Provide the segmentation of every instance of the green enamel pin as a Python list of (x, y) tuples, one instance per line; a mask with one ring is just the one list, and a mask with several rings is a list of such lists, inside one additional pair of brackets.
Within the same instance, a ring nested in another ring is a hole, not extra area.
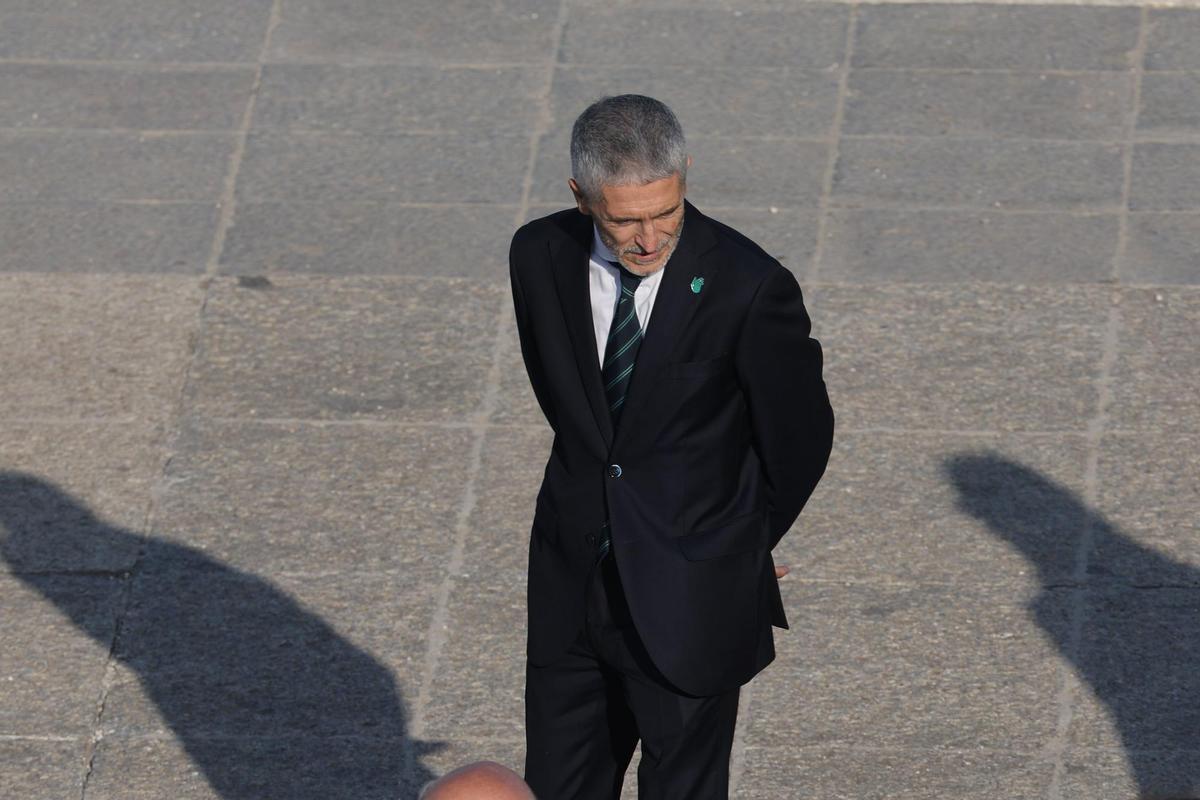
[(696, 294), (700, 293), (704, 284), (704, 277), (694, 277), (690, 285), (691, 291)]

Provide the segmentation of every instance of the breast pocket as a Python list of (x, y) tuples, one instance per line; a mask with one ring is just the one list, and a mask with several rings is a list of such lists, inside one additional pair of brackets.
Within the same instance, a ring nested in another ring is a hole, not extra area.
[(673, 363), (668, 365), (668, 374), (674, 379), (689, 379), (702, 378), (732, 372), (732, 360), (729, 354), (721, 354), (716, 357), (700, 360)]

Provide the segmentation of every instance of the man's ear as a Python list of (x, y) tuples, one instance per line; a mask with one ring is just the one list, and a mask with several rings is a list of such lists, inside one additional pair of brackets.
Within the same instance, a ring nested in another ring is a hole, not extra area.
[(568, 178), (568, 184), (575, 198), (579, 211), (585, 215), (591, 216), (591, 209), (584, 194), (574, 178)]

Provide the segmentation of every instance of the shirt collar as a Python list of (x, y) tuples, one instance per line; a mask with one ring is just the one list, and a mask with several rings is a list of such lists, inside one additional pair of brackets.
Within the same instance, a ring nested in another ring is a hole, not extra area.
[(608, 246), (601, 240), (598, 229), (593, 222), (593, 232), (592, 255), (596, 258), (609, 263), (617, 263), (618, 259)]

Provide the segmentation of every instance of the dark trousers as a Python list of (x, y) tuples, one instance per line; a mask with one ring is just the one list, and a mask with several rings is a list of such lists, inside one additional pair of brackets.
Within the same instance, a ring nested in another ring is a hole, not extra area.
[(527, 751), (524, 776), (539, 800), (616, 800), (620, 796), (623, 777), (639, 738), (643, 749), (638, 771), (638, 800), (727, 800), (730, 756), (737, 713), (739, 690), (711, 697), (690, 697), (673, 688), (651, 662), (633, 626), (618, 577), (615, 560), (610, 554), (594, 569), (589, 580), (586, 621), (575, 642), (558, 661), (546, 667), (527, 666), (525, 698)]

